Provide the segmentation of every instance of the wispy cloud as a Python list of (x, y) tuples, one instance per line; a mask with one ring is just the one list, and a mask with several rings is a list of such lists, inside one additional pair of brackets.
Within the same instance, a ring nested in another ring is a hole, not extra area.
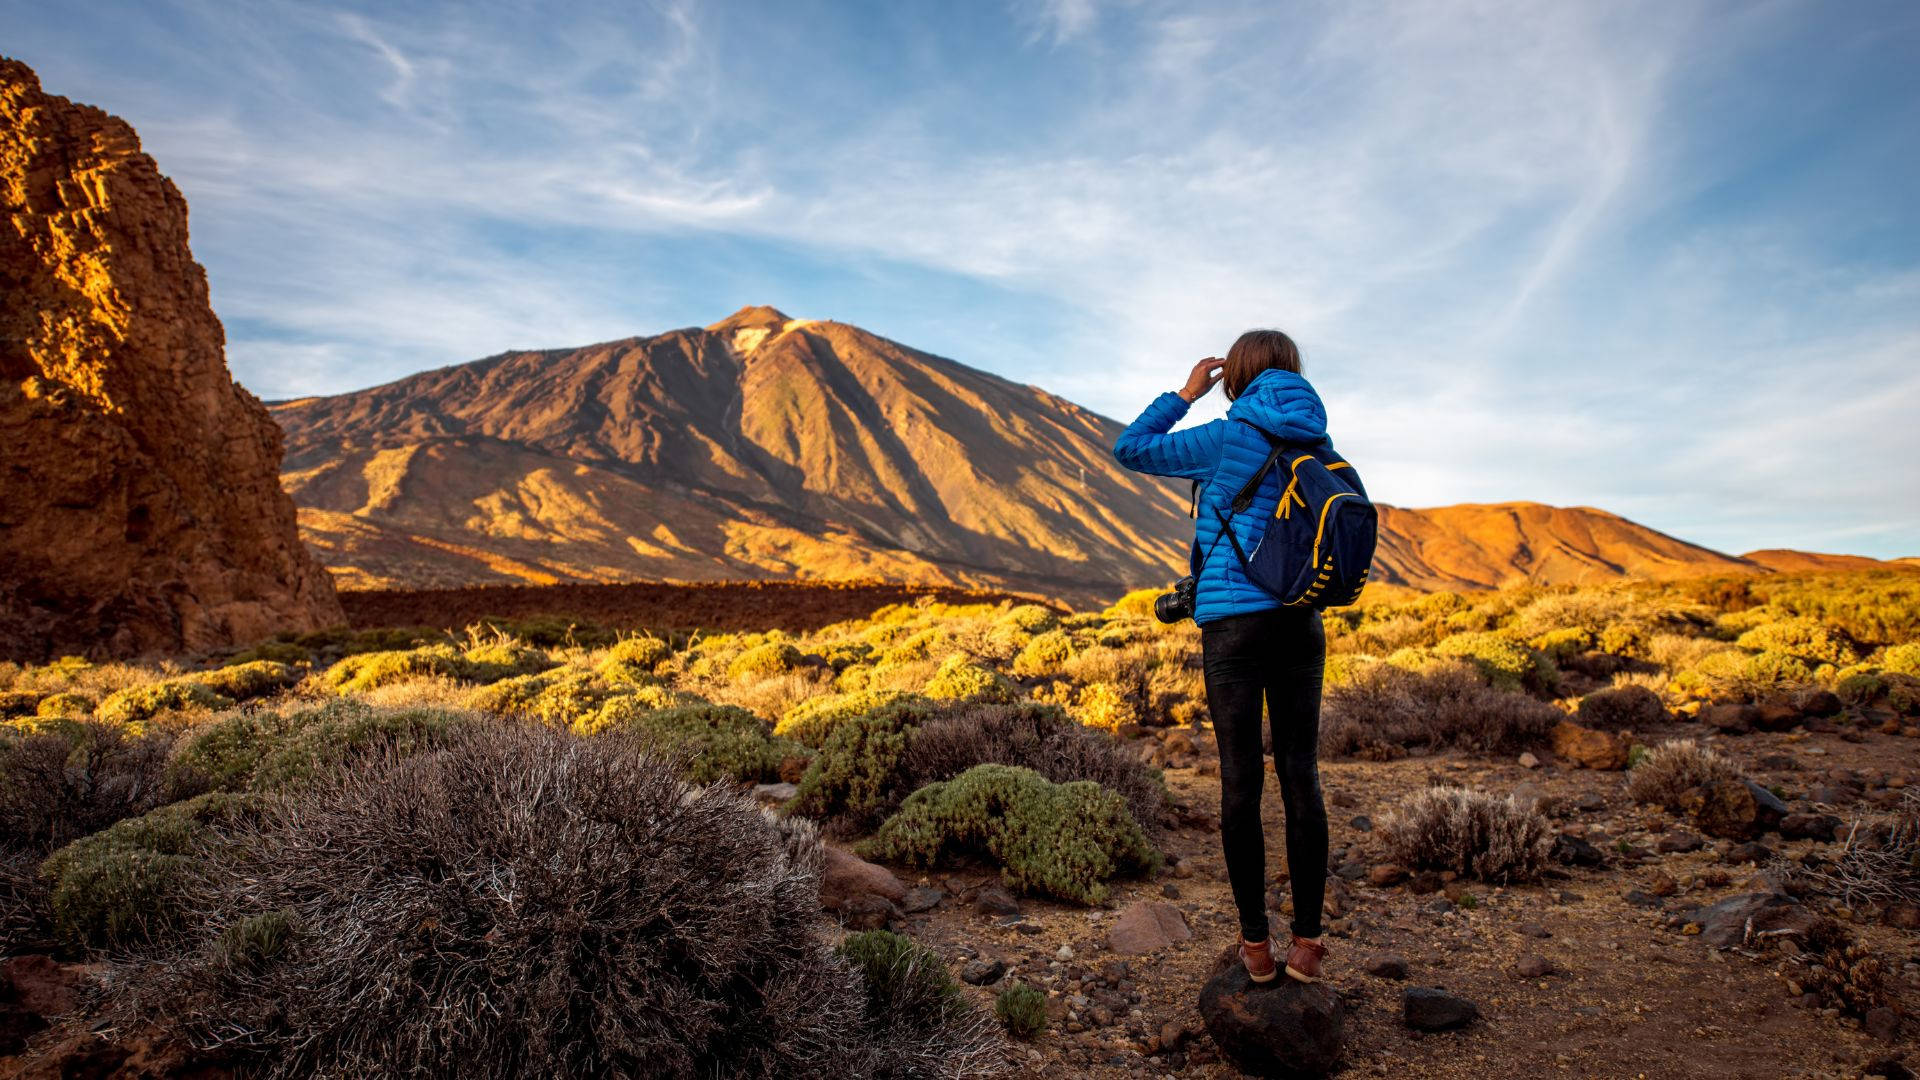
[[(326, 7), (289, 2), (230, 7), (180, 4), (74, 10), (0, 27), (54, 89), (126, 114), (193, 202), (195, 252), (209, 265), (236, 372), (267, 396), (340, 390), (513, 347), (576, 343), (710, 320), (743, 303), (813, 298), (820, 318), (886, 311), (882, 332), (1051, 389), (1122, 418), (1248, 325), (1282, 325), (1303, 341), (1344, 443), (1385, 498), (1411, 505), (1512, 497), (1609, 506), (1694, 539), (1736, 549), (1857, 536), (1862, 551), (1920, 551), (1920, 494), (1911, 468), (1860, 469), (1811, 488), (1777, 443), (1798, 436), (1838, 461), (1920, 461), (1913, 411), (1920, 330), (1920, 213), (1894, 187), (1860, 179), (1918, 167), (1912, 84), (1886, 75), (1920, 39), (1920, 18), (1866, 4), (1837, 15), (1799, 5), (1539, 5), (1518, 0), (1386, 5), (1063, 1), (994, 10), (965, 4), (907, 23), (896, 11), (690, 5)], [(928, 307), (930, 281), (981, 306), (959, 312)], [(1800, 66), (1792, 89), (1770, 74), (1784, 52)]]

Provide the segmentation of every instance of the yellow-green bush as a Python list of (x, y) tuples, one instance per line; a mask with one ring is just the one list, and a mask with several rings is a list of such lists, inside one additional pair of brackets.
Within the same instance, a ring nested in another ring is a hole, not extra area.
[(1742, 633), (1735, 642), (1742, 648), (1759, 653), (1777, 653), (1799, 659), (1809, 666), (1824, 663), (1840, 665), (1853, 663), (1858, 655), (1854, 645), (1843, 636), (1810, 618), (1797, 617), (1762, 624)]
[(1019, 689), (1010, 680), (989, 668), (974, 662), (968, 655), (955, 653), (946, 659), (927, 683), (923, 691), (924, 696), (935, 699), (995, 701), (1013, 701), (1020, 696)]
[(682, 760), (689, 779), (698, 784), (725, 780), (756, 782), (777, 780), (781, 762), (790, 757), (805, 757), (806, 751), (798, 742), (773, 736), (772, 725), (742, 707), (707, 703), (661, 708), (645, 708), (627, 696), (611, 700), (599, 715), (594, 731), (630, 731), (640, 735), (665, 752)]
[(914, 792), (861, 849), (869, 857), (898, 860), (928, 868), (956, 855), (984, 855), (997, 861), (1010, 888), (1087, 904), (1103, 903), (1109, 893), (1105, 882), (1116, 875), (1148, 872), (1159, 866), (1160, 856), (1128, 811), (1124, 798), (1089, 780), (1055, 785), (1031, 769), (984, 763), (949, 781), (936, 782)]
[(555, 663), (545, 651), (510, 639), (501, 639), (479, 644), (465, 650), (460, 657), (463, 662), (454, 677), (467, 681), (486, 683), (509, 677), (539, 672), (554, 667)]
[(35, 715), (42, 698), (40, 693), (33, 691), (0, 691), (0, 718)]
[(1551, 691), (1558, 686), (1558, 672), (1544, 655), (1521, 643), (1491, 632), (1459, 633), (1444, 639), (1433, 649), (1437, 655), (1468, 660), (1476, 666), (1491, 685), (1501, 689)]
[(1085, 726), (1113, 732), (1125, 725), (1139, 723), (1138, 710), (1118, 686), (1107, 682), (1094, 682), (1080, 688), (1069, 711), (1075, 721)]
[(96, 714), (102, 721), (126, 725), (138, 725), (165, 711), (208, 710), (223, 709), (234, 704), (233, 700), (190, 678), (175, 678), (117, 691), (101, 702)]
[(518, 676), (476, 687), (468, 692), (463, 702), (467, 707), (501, 715), (523, 717), (553, 726), (571, 728), (596, 716), (608, 700), (634, 692), (635, 686), (611, 686), (602, 679), (603, 666), (598, 673), (571, 668), (561, 668), (535, 674)]
[(478, 714), (457, 710), (422, 707), (374, 707), (355, 701), (330, 701), (320, 705), (277, 713), (265, 710), (232, 712), (196, 729), (180, 742), (167, 766), (166, 785), (178, 797), (207, 792), (278, 791), (297, 786), (360, 755), (383, 749), (406, 755), (443, 743), (453, 731), (480, 720)]
[(1651, 645), (1653, 634), (1645, 627), (1634, 623), (1620, 622), (1608, 625), (1601, 631), (1597, 643), (1599, 650), (1616, 655), (1637, 658), (1645, 658)]
[(1920, 642), (1912, 642), (1887, 648), (1881, 655), (1878, 662), (1883, 671), (1920, 678)]
[(93, 715), (97, 703), (88, 695), (71, 692), (56, 692), (40, 700), (35, 710), (35, 716), (50, 718), (79, 718)]
[(1551, 630), (1533, 639), (1530, 645), (1555, 661), (1563, 661), (1594, 648), (1596, 643), (1593, 634), (1580, 626)]
[(1029, 634), (1039, 634), (1056, 627), (1060, 620), (1059, 614), (1050, 608), (1037, 604), (1021, 604), (1011, 608), (998, 620)]
[(673, 650), (665, 640), (649, 635), (640, 635), (620, 640), (606, 650), (599, 667), (600, 675), (610, 681), (629, 683), (644, 683), (653, 681), (661, 665), (673, 656)]
[(192, 675), (187, 677), (234, 701), (241, 701), (275, 692), (293, 685), (301, 679), (302, 673), (288, 664), (267, 660), (254, 660)]
[(343, 695), (359, 693), (381, 686), (409, 679), (431, 676), (460, 678), (465, 669), (464, 656), (451, 645), (439, 644), (413, 649), (364, 652), (347, 656), (327, 669), (321, 679), (323, 685)]
[(1065, 630), (1056, 629), (1035, 636), (1012, 661), (1012, 670), (1016, 675), (1031, 676), (1047, 676), (1057, 674), (1073, 653), (1072, 639)]
[(1155, 619), (1154, 606), (1158, 597), (1169, 590), (1162, 588), (1136, 589), (1125, 594), (1102, 613), (1103, 617), (1114, 619)]
[(791, 671), (802, 665), (803, 656), (799, 649), (789, 643), (783, 641), (768, 643), (744, 650), (728, 663), (728, 676), (735, 682), (751, 681)]
[(794, 739), (810, 747), (819, 747), (836, 724), (850, 717), (871, 712), (884, 705), (907, 696), (904, 692), (895, 690), (866, 690), (840, 694), (820, 695), (804, 700), (790, 709), (776, 724), (774, 730), (776, 735)]

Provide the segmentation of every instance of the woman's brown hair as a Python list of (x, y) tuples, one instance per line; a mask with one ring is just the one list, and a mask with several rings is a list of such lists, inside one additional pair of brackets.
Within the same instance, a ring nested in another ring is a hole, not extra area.
[(1275, 368), (1297, 374), (1301, 373), (1302, 365), (1300, 354), (1295, 342), (1284, 332), (1271, 329), (1255, 329), (1242, 334), (1227, 352), (1222, 380), (1227, 398), (1233, 400), (1263, 371)]

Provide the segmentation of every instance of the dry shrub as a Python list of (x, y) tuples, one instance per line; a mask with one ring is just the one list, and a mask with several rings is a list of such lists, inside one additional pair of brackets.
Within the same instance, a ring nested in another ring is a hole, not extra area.
[(1658, 694), (1643, 686), (1627, 684), (1604, 688), (1586, 696), (1580, 701), (1575, 719), (1583, 726), (1604, 730), (1642, 730), (1666, 722), (1670, 717)]
[(1813, 993), (1823, 1007), (1830, 1007), (1857, 1018), (1864, 1017), (1869, 1010), (1891, 1005), (1887, 965), (1871, 948), (1860, 942), (1842, 925), (1830, 918), (1821, 918), (1810, 927), (1804, 937), (1799, 954), (1791, 960), (1789, 984), (1794, 993)]
[(37, 857), (121, 820), (147, 812), (164, 802), (162, 776), (175, 735), (163, 730), (136, 735), (119, 726), (78, 720), (59, 720), (35, 732), (0, 736), (0, 849), (11, 849)]
[(1683, 739), (1665, 741), (1642, 756), (1628, 773), (1628, 792), (1636, 802), (1663, 806), (1671, 810), (1678, 810), (1686, 792), (1696, 787), (1739, 777), (1739, 771), (1730, 760), (1712, 750)]
[(1849, 831), (1842, 854), (1829, 868), (1801, 871), (1797, 876), (1822, 891), (1856, 907), (1872, 903), (1897, 903), (1920, 904), (1920, 788), (1909, 788), (1894, 813), (1879, 821), (1857, 821)]
[(203, 1047), (229, 1052), (258, 1075), (563, 1076), (949, 1075), (988, 1057), (979, 1024), (941, 1014), (903, 1033), (869, 1015), (862, 975), (830, 950), (816, 931), (821, 848), (809, 828), (784, 828), (723, 787), (690, 787), (636, 742), (615, 734), (587, 740), (539, 727), (489, 723), (434, 753), (381, 760), (298, 794), (278, 797), (261, 821), (233, 838), (235, 849), (194, 886), (204, 923), (191, 944), (129, 972), (128, 1021), (164, 1014)]
[(1378, 830), (1391, 858), (1407, 866), (1450, 870), (1491, 882), (1530, 881), (1539, 878), (1552, 841), (1547, 819), (1530, 805), (1522, 806), (1510, 797), (1502, 798), (1463, 788), (1435, 786), (1406, 797), (1383, 817)]
[(1504, 753), (1539, 743), (1563, 716), (1553, 706), (1521, 693), (1498, 690), (1483, 683), (1475, 674), (1456, 665), (1437, 665), (1420, 672), (1382, 664), (1356, 670), (1348, 684), (1328, 686), (1323, 707), (1320, 750), (1329, 757), (1393, 758), (1413, 747), (1436, 749), (1450, 747), (1485, 753)]

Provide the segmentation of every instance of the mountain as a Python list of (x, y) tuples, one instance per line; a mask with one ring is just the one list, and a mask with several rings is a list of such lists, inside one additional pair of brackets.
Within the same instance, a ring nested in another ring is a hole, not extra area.
[(0, 412), (0, 658), (35, 660), (68, 652), (98, 657), (208, 649), (256, 640), (279, 630), (306, 630), (344, 621), (330, 578), (298, 540), (293, 505), (278, 482), (282, 434), (259, 401), (234, 383), (225, 364), (223, 328), (209, 305), (206, 276), (189, 251), (186, 203), (123, 120), (46, 93), (24, 63), (0, 59)]
[[(1190, 529), (1184, 484), (1126, 473), (1109, 454), (1122, 424), (1045, 393), (835, 322), (793, 319), (769, 307), (748, 307), (713, 325), (571, 349), (508, 352), (349, 394), (272, 405), (289, 441), (283, 482), (299, 504), (302, 533), (347, 588), (782, 578), (867, 579), (1009, 588), (1085, 603), (1103, 603), (1127, 588), (1163, 584), (1182, 574)], [(1677, 539), (1602, 510), (1518, 502), (1419, 509), (1382, 506), (1376, 581), (1422, 588), (1489, 589), (1521, 580), (1554, 584), (1794, 569), (1849, 558), (1769, 551), (1738, 558)]]
[(1899, 559), (1884, 561), (1862, 556), (1806, 552), (1784, 549), (1765, 549), (1746, 553), (1741, 558), (1768, 570), (1786, 573), (1814, 571), (1838, 571), (1868, 569), (1914, 562), (1910, 560)]
[(1121, 425), (1060, 398), (839, 323), (792, 319), (769, 307), (748, 307), (717, 324), (572, 349), (510, 352), (353, 393), (275, 404), (272, 411), (288, 435), (284, 484), (300, 505), (303, 534), (347, 587), (521, 582), (869, 577), (1016, 588), (1092, 603), (1135, 583), (1167, 581), (1184, 558), (1185, 494), (1172, 483), (1127, 472), (1109, 454)]

